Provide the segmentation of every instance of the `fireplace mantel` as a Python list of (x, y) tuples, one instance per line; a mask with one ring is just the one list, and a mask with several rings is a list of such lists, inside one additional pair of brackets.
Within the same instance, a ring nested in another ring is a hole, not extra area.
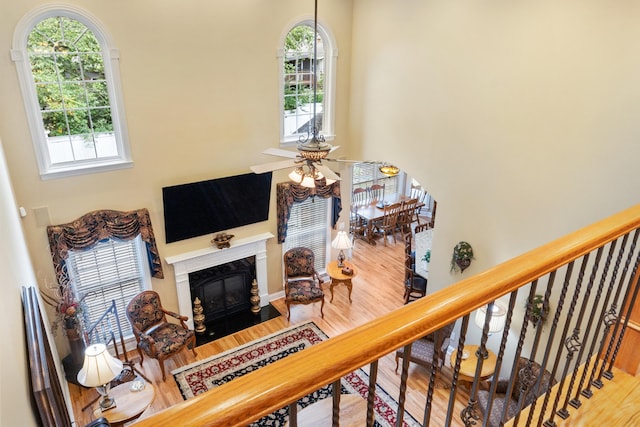
[(180, 314), (189, 317), (188, 324), (190, 328), (194, 328), (191, 295), (189, 281), (189, 273), (205, 269), (248, 257), (255, 256), (256, 264), (256, 279), (258, 283), (260, 302), (260, 307), (265, 306), (269, 304), (267, 266), (266, 241), (275, 236), (269, 232), (233, 240), (232, 238), (229, 248), (219, 249), (215, 247), (211, 247), (167, 257), (166, 262), (174, 267), (174, 270)]

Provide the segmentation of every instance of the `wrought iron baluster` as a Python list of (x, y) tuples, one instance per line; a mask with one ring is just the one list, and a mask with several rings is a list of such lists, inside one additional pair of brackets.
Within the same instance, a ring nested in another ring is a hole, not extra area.
[[(598, 366), (610, 328), (613, 323), (610, 316), (610, 312), (607, 308), (613, 294), (616, 280), (629, 237), (629, 233), (622, 238), (622, 242), (618, 251), (618, 255), (613, 270), (612, 277), (610, 280), (605, 299), (603, 302), (597, 330), (594, 337), (600, 336), (600, 342), (587, 384), (587, 388), (581, 394), (589, 399), (592, 395), (591, 385), (597, 388), (602, 388), (602, 381), (597, 386), (595, 376), (598, 369)], [(605, 326), (602, 335), (600, 335), (600, 326)]]
[(396, 426), (399, 427), (403, 425), (404, 410), (404, 406), (406, 398), (407, 381), (411, 355), (412, 343), (409, 343), (404, 349), (404, 354), (402, 366), (401, 379), (399, 391), (398, 406), (396, 422)]
[[(425, 408), (423, 418), (423, 425), (427, 427), (430, 423), (430, 419), (431, 411), (433, 400), (433, 394), (435, 389), (436, 383), (436, 377), (438, 374), (439, 369), (441, 369), (439, 358), (440, 356), (440, 350), (434, 347), (433, 355), (432, 359), (430, 376)], [(434, 343), (442, 343), (441, 336), (443, 332), (440, 329), (434, 332)]]
[(374, 405), (376, 393), (376, 388), (378, 369), (378, 360), (374, 360), (370, 365), (369, 386), (368, 390), (367, 407), (367, 412), (366, 427), (372, 427), (374, 423)]
[(340, 427), (340, 410), (341, 388), (341, 380), (339, 379), (333, 383), (332, 386), (333, 407), (332, 412), (332, 427)]
[[(452, 379), (452, 386), (449, 399), (447, 413), (447, 420), (452, 420), (456, 395), (457, 393), (457, 386), (459, 373), (466, 336), (468, 328), (469, 319), (469, 315), (467, 315), (462, 318), (459, 340), (458, 341), (457, 354), (453, 368)], [(460, 415), (466, 426), (474, 425), (477, 423), (472, 420), (466, 421), (462, 411)]]
[(508, 338), (514, 307), (517, 299), (518, 289), (517, 291), (512, 292), (510, 298), (507, 310), (507, 315), (498, 353), (494, 373), (489, 392), (489, 396), (487, 404), (487, 409), (483, 419), (483, 425), (488, 425), (490, 416), (493, 409), (493, 401), (495, 397), (497, 385), (500, 377), (504, 352)]
[[(540, 376), (536, 384), (535, 395), (538, 396), (541, 385), (542, 386), (546, 387), (545, 398), (538, 419), (538, 426), (542, 423), (546, 409), (551, 390), (551, 384), (542, 384), (548, 362), (549, 362), (550, 352), (555, 332), (555, 328), (553, 328), (547, 340), (547, 345), (544, 352), (540, 370)], [(555, 281), (556, 271), (554, 271), (549, 274), (546, 290), (543, 299), (542, 312), (539, 317), (536, 335), (536, 347), (543, 328), (542, 323), (548, 316), (548, 312), (550, 308), (549, 302)], [(527, 422), (527, 425), (531, 425), (535, 407), (537, 403), (537, 399), (532, 402), (532, 403)], [(531, 360), (534, 360), (533, 355)]]
[[(635, 269), (632, 281), (627, 289), (627, 293), (623, 307), (627, 307), (626, 313), (624, 316), (624, 322), (617, 340), (616, 346), (612, 357), (610, 361), (609, 372), (613, 379), (613, 374), (611, 370), (613, 366), (622, 342), (629, 320), (632, 311), (636, 302), (640, 288), (640, 271), (638, 268), (638, 264), (640, 261), (640, 253), (636, 262)], [(626, 299), (629, 295), (631, 300)]]
[[(599, 354), (601, 355), (606, 341), (608, 343), (605, 355), (601, 358), (599, 375), (597, 379), (593, 381), (593, 385), (597, 388), (603, 387), (602, 377), (612, 379), (611, 372), (605, 372), (606, 364), (610, 357), (614, 340), (618, 329), (618, 324), (617, 303), (624, 287), (626, 276), (632, 261), (638, 239), (640, 236), (640, 229), (636, 229), (633, 238), (627, 257), (620, 280), (617, 287), (615, 295), (612, 302), (612, 306), (605, 316), (605, 328), (602, 346)], [(613, 331), (611, 332), (611, 325), (615, 325)], [(608, 335), (610, 337), (608, 341), (605, 340)]]
[[(580, 341), (578, 336), (577, 336), (575, 328), (571, 336), (567, 337), (568, 332), (575, 308), (579, 297), (586, 268), (590, 254), (586, 254), (582, 259), (582, 264), (578, 276), (571, 303), (570, 303), (566, 321), (563, 330), (562, 340), (565, 344), (567, 350), (567, 354), (563, 371), (561, 376), (559, 390), (563, 389), (574, 354), (580, 346)], [(567, 402), (570, 392), (568, 392), (564, 403), (561, 409), (556, 412), (561, 418), (566, 419), (569, 415), (567, 408)], [(559, 392), (556, 398), (559, 398), (560, 394)]]
[[(587, 388), (583, 389), (592, 359), (593, 355), (600, 331), (600, 327), (605, 314), (613, 283), (614, 283), (616, 272), (615, 265), (611, 279), (609, 279), (609, 287), (597, 318), (596, 328), (592, 336), (590, 330), (593, 322), (596, 318), (595, 316), (590, 316), (585, 334), (586, 337), (591, 336), (591, 344), (589, 348), (580, 380), (575, 396), (570, 403), (576, 407), (580, 407), (579, 395), (589, 398), (592, 394), (590, 390), (590, 383), (587, 381)], [(600, 301), (609, 270), (610, 265), (617, 245), (617, 241), (613, 241), (610, 246), (606, 261), (602, 273), (601, 278), (595, 298), (596, 303)], [(597, 360), (594, 360), (594, 368), (597, 364)]]
[[(585, 349), (585, 345), (592, 324), (593, 316), (589, 316), (584, 334), (580, 338), (580, 332), (586, 310), (589, 303), (589, 298), (599, 269), (604, 247), (604, 246), (597, 248), (595, 261), (585, 290), (580, 308), (579, 314), (574, 327), (574, 331), (572, 337), (572, 343), (578, 346), (577, 350), (578, 354), (575, 360), (575, 365), (571, 377), (565, 400), (565, 409), (569, 405), (575, 408), (579, 408), (581, 404), (579, 400), (579, 393), (580, 389), (577, 389), (574, 398), (570, 399), (575, 383), (582, 358)], [(602, 282), (601, 281), (600, 290), (601, 291)]]
[(297, 427), (297, 401), (293, 401), (289, 406), (289, 418), (288, 422), (290, 427)]

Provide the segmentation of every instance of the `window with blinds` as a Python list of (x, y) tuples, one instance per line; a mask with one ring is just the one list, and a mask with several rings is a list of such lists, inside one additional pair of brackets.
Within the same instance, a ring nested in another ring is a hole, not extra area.
[(288, 224), (286, 241), (283, 244), (283, 253), (292, 248), (300, 246), (306, 247), (312, 250), (315, 255), (315, 268), (320, 273), (324, 272), (326, 268), (326, 262), (328, 250), (327, 246), (330, 239), (330, 228), (329, 224), (330, 216), (331, 198), (311, 197), (302, 202), (297, 202), (293, 204)]
[(150, 275), (148, 265), (144, 256), (144, 244), (139, 235), (136, 239), (125, 241), (117, 241), (110, 239), (100, 242), (90, 249), (85, 251), (70, 251), (67, 266), (72, 285), (77, 298), (82, 300), (82, 316), (86, 326), (92, 325), (104, 312), (110, 305), (112, 300), (116, 300), (116, 306), (121, 327), (125, 338), (133, 335), (125, 310), (130, 300), (142, 290), (150, 288)]
[(378, 162), (365, 162), (361, 163), (354, 163), (352, 171), (352, 190), (358, 188), (367, 188), (374, 184), (385, 184), (385, 195), (390, 196), (388, 195), (400, 194), (399, 187), (399, 175), (392, 177), (387, 177), (379, 171), (379, 167), (383, 164)]

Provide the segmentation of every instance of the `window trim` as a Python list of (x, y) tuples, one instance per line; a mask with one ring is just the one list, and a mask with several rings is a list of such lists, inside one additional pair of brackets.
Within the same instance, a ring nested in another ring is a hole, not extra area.
[[(322, 133), (327, 141), (332, 141), (335, 137), (335, 104), (336, 82), (336, 69), (338, 50), (334, 36), (320, 20), (318, 20), (317, 30), (318, 34), (322, 37), (325, 56), (325, 74), (324, 87), (323, 126)], [(297, 145), (298, 141), (298, 137), (284, 137), (284, 66), (283, 62), (285, 53), (283, 47), (287, 36), (292, 29), (303, 24), (314, 28), (314, 22), (313, 18), (307, 18), (293, 22), (286, 26), (286, 29), (281, 36), (277, 50), (279, 85), (279, 107), (280, 129), (280, 145), (288, 147)]]
[[(131, 158), (119, 70), (119, 51), (108, 34), (103, 30), (104, 26), (99, 21), (84, 10), (73, 5), (47, 5), (34, 9), (22, 18), (17, 25), (12, 43), (11, 58), (15, 63), (20, 87), (40, 175), (43, 180), (133, 167), (133, 163)], [(55, 165), (51, 163), (45, 136), (42, 130), (43, 122), (27, 50), (27, 40), (32, 30), (42, 20), (57, 16), (62, 16), (79, 21), (93, 32), (100, 44), (103, 54), (105, 75), (110, 101), (113, 125), (119, 156), (115, 158), (76, 161), (61, 165)]]

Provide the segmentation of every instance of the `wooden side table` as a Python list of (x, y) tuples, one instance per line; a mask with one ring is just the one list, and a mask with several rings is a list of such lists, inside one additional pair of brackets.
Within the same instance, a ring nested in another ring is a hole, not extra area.
[(349, 268), (354, 272), (350, 275), (345, 275), (342, 271), (343, 267), (338, 267), (338, 261), (331, 261), (327, 266), (327, 273), (331, 279), (330, 290), (331, 294), (331, 298), (330, 302), (334, 301), (333, 300), (333, 289), (335, 285), (344, 284), (348, 288), (348, 292), (349, 302), (352, 302), (351, 298), (352, 288), (352, 278), (356, 276), (357, 273), (355, 268), (352, 263), (345, 261), (344, 266)]
[(93, 414), (95, 418), (105, 417), (112, 425), (121, 425), (140, 416), (148, 407), (154, 399), (155, 393), (154, 388), (150, 383), (146, 383), (145, 388), (140, 391), (135, 392), (130, 390), (132, 382), (126, 382), (115, 387), (109, 391), (109, 395), (115, 399), (116, 407), (108, 409), (103, 412), (99, 406), (94, 410)]
[[(461, 360), (460, 368), (458, 377), (460, 381), (468, 383), (474, 383), (476, 368), (478, 361), (478, 357), (476, 353), (479, 347), (478, 345), (464, 345), (464, 352), (469, 356), (465, 359)], [(487, 349), (488, 353), (488, 357), (484, 359), (480, 376), (479, 381), (485, 381), (492, 376), (495, 370), (497, 359), (496, 355), (491, 350)], [(455, 366), (457, 355), (457, 348), (451, 355), (451, 366), (453, 371)]]

